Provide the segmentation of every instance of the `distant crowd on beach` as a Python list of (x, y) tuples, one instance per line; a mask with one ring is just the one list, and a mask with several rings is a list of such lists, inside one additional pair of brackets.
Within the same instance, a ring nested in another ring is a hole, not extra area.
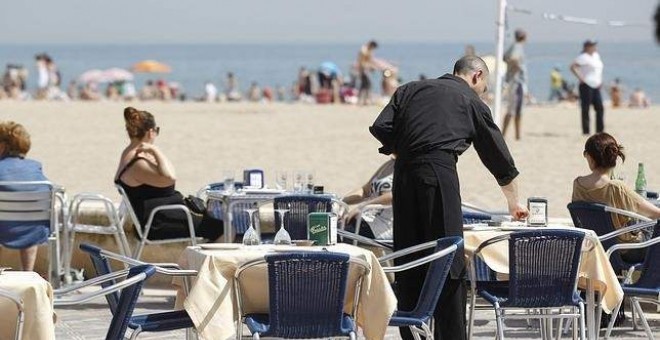
[[(373, 39), (360, 47), (355, 60), (348, 68), (349, 72), (342, 72), (342, 68), (332, 61), (323, 61), (317, 67), (301, 66), (291, 85), (263, 85), (253, 80), (245, 92), (240, 86), (236, 73), (228, 72), (221, 81), (206, 81), (197, 92), (183, 88), (178, 82), (166, 80), (154, 73), (154, 78), (147, 81), (138, 89), (130, 72), (122, 69), (130, 78), (121, 73), (119, 77), (103, 78), (78, 76), (66, 84), (62, 84), (62, 75), (53, 57), (46, 53), (40, 53), (35, 56), (36, 88), (29, 89), (27, 84), (30, 71), (25, 66), (12, 63), (7, 64), (0, 83), (0, 99), (29, 100), (133, 101), (138, 100), (221, 102), (295, 102), (324, 104), (337, 103), (364, 105), (386, 103), (402, 82), (398, 67), (387, 61), (375, 57), (375, 52), (380, 45)], [(505, 62), (508, 68), (503, 88), (506, 101), (510, 107), (540, 103), (579, 102), (580, 98), (578, 86), (562, 73), (562, 66), (556, 65), (549, 73), (550, 91), (547, 101), (536, 98), (526, 89), (527, 85), (525, 65), (521, 56), (523, 39), (514, 50), (514, 58), (509, 57)], [(619, 77), (602, 88), (609, 96), (613, 108), (629, 106), (643, 108), (650, 106), (650, 100), (641, 88), (627, 89)], [(473, 46), (467, 45), (465, 55), (476, 53)], [(488, 102), (492, 102), (494, 96), (492, 91), (483, 98)], [(426, 79), (422, 73), (417, 79)], [(494, 83), (489, 86), (494, 89)]]

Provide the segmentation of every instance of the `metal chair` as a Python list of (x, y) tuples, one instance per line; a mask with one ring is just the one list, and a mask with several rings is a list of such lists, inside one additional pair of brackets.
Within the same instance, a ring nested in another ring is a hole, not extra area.
[[(415, 339), (420, 340), (420, 334), (427, 339), (433, 339), (432, 322), (434, 312), (455, 254), (458, 249), (463, 247), (463, 240), (459, 237), (448, 237), (407, 248), (379, 258), (385, 273), (394, 273), (407, 270), (430, 263), (416, 307), (410, 311), (395, 311), (390, 320), (389, 326), (402, 327), (409, 327)], [(420, 252), (427, 252), (433, 249), (431, 254), (405, 264), (389, 267), (385, 266), (390, 260)]]
[[(498, 339), (504, 340), (503, 319), (540, 319), (544, 325), (541, 329), (542, 334), (552, 331), (547, 323), (548, 319), (559, 318), (561, 327), (561, 318), (580, 319), (580, 338), (585, 339), (585, 322), (584, 303), (577, 292), (578, 270), (585, 234), (577, 231), (548, 229), (540, 231), (522, 231), (496, 237), (489, 240), (480, 245), (471, 257), (471, 262), (487, 247), (499, 242), (508, 241), (509, 251), (509, 282), (504, 286), (478, 286), (473, 278), (477, 275), (473, 264), (470, 271), (471, 278), (472, 302), (473, 304), (477, 293), (494, 307), (496, 315)], [(471, 339), (474, 319), (471, 312), (469, 323), (469, 337)], [(539, 310), (541, 314), (529, 314), (527, 310)], [(573, 338), (577, 339), (578, 329), (574, 326)], [(567, 308), (571, 312), (563, 312)], [(523, 313), (515, 313), (521, 309)], [(559, 311), (553, 315), (553, 310)]]
[[(118, 249), (121, 254), (126, 256), (130, 256), (131, 252), (126, 235), (117, 210), (114, 203), (108, 198), (100, 194), (92, 193), (81, 193), (74, 196), (70, 202), (69, 209), (69, 218), (64, 231), (68, 233), (68, 246), (64, 251), (65, 281), (67, 284), (71, 283), (70, 271), (71, 262), (75, 246), (75, 239), (76, 233), (86, 233), (108, 235), (113, 235), (117, 244)], [(81, 222), (81, 207), (90, 206), (103, 206), (103, 215), (107, 218), (109, 223), (105, 225), (90, 224)]]
[[(113, 316), (107, 339), (122, 339), (127, 328), (133, 329), (131, 339), (135, 339), (142, 332), (160, 332), (181, 329), (194, 330), (194, 324), (185, 310), (178, 310), (136, 315), (132, 315), (140, 290), (126, 291), (122, 289), (121, 294), (117, 292), (108, 292), (105, 296)], [(101, 278), (112, 277), (113, 273), (110, 264), (108, 252), (94, 246), (86, 244), (81, 244), (80, 249), (89, 254), (96, 272)], [(193, 271), (173, 271), (166, 268), (142, 264), (128, 269), (129, 273), (138, 268), (149, 267), (152, 274), (157, 272), (165, 274), (170, 273), (179, 274), (185, 276), (194, 275)], [(115, 278), (99, 282), (104, 289), (116, 284)], [(70, 290), (75, 288), (66, 288)]]
[[(638, 313), (647, 336), (650, 339), (655, 339), (640, 304), (642, 302), (655, 304), (660, 306), (660, 272), (658, 269), (660, 266), (660, 222), (655, 226), (655, 232), (650, 240), (640, 243), (624, 243), (612, 246), (607, 252), (610, 257), (619, 250), (626, 249), (638, 249), (647, 248), (644, 262), (640, 267), (641, 274), (638, 280), (634, 283), (624, 283), (622, 286), (625, 296), (630, 298), (633, 309)], [(616, 320), (612, 318), (609, 323), (605, 336), (608, 340)], [(613, 312), (613, 315), (617, 315), (623, 302), (623, 299)], [(635, 323), (633, 318), (633, 324)]]
[[(190, 210), (184, 204), (176, 204), (159, 206), (152, 210), (145, 225), (142, 226), (132, 207), (127, 195), (123, 188), (119, 185), (115, 185), (120, 194), (122, 202), (119, 209), (120, 225), (124, 225), (127, 219), (130, 219), (134, 226), (139, 240), (136, 248), (133, 254), (133, 258), (138, 259), (140, 258), (145, 245), (156, 244), (162, 244), (184, 242), (190, 242), (192, 246), (196, 245), (198, 241), (203, 241), (203, 238), (197, 238), (195, 234), (194, 226)], [(166, 210), (180, 210), (184, 212), (187, 218), (187, 222), (189, 231), (189, 237), (185, 238), (176, 238), (157, 240), (150, 240), (148, 237), (154, 217), (158, 212)]]
[[(299, 338), (314, 338), (343, 337), (356, 338), (356, 319), (359, 302), (359, 295), (362, 278), (369, 270), (368, 265), (362, 260), (351, 258), (347, 254), (327, 252), (293, 252), (269, 255), (262, 259), (250, 262), (240, 267), (235, 274), (235, 290), (238, 303), (238, 319), (246, 324), (255, 339), (262, 337)], [(270, 307), (269, 314), (244, 314), (241, 282), (244, 273), (251, 269), (267, 263)], [(352, 315), (344, 314), (344, 303), (349, 289), (353, 289), (354, 301)], [(354, 287), (347, 288), (349, 265), (360, 271)], [(237, 326), (237, 338), (242, 339), (242, 322)]]
[[(50, 229), (50, 234), (48, 238), (49, 256), (48, 280), (55, 287), (59, 287), (61, 283), (60, 278), (63, 273), (62, 259), (61, 255), (62, 244), (66, 244), (67, 238), (65, 234), (61, 236), (60, 225), (66, 222), (66, 199), (62, 188), (48, 181), (2, 181), (0, 185), (0, 223), (27, 223), (31, 222), (40, 224), (47, 223)], [(59, 208), (55, 203), (59, 201)]]
[[(16, 305), (17, 311), (17, 317), (14, 339), (17, 340), (21, 340), (25, 321), (25, 315), (23, 302), (20, 296), (9, 291), (4, 290), (0, 289), (0, 298), (5, 298), (11, 301)], [(2, 317), (8, 317), (6, 315)]]
[[(567, 205), (575, 226), (579, 228), (594, 230), (598, 236), (600, 242), (606, 250), (619, 243), (618, 236), (633, 231), (637, 231), (653, 227), (656, 222), (644, 216), (628, 211), (612, 207), (597, 203), (585, 202), (573, 202)], [(635, 269), (633, 268), (641, 264), (638, 263), (630, 263), (623, 260), (619, 253), (615, 253), (610, 257), (610, 261), (615, 272), (620, 274), (625, 270)], [(613, 214), (618, 214), (642, 221), (633, 225), (624, 228), (616, 229), (611, 218)]]

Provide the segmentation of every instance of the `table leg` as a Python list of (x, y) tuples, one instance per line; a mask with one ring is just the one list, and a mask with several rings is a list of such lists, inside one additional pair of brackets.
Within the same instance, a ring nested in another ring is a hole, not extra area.
[(596, 340), (598, 331), (595, 321), (596, 316), (595, 313), (595, 307), (594, 286), (593, 281), (589, 278), (587, 278), (587, 306), (586, 310), (587, 330), (587, 336), (589, 340)]
[(233, 241), (232, 238), (232, 222), (233, 214), (229, 208), (229, 201), (228, 199), (224, 199), (222, 208), (224, 211), (223, 215), (224, 219), (223, 224), (224, 222), (224, 242), (226, 243), (230, 243)]

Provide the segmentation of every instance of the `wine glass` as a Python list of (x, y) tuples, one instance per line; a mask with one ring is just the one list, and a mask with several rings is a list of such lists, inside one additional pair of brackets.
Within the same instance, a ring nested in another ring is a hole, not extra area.
[(314, 183), (314, 173), (311, 171), (306, 173), (306, 193), (311, 194), (313, 193)]
[(297, 171), (294, 175), (293, 190), (296, 193), (302, 193), (304, 188), (306, 177), (303, 171)]
[(246, 231), (243, 236), (243, 241), (242, 239), (244, 245), (260, 245), (260, 237), (254, 226), (253, 214), (259, 209), (253, 208), (243, 210), (248, 213), (249, 219), (249, 227)]
[(276, 175), (276, 188), (279, 190), (286, 190), (287, 186), (287, 172), (285, 171), (278, 171)]
[(293, 243), (289, 234), (285, 228), (285, 215), (290, 209), (277, 209), (275, 210), (280, 216), (281, 225), (279, 230), (275, 235), (273, 243), (276, 245), (289, 245)]

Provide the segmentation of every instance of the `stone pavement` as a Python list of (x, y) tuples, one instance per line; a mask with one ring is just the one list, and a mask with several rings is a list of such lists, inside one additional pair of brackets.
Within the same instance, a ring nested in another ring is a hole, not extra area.
[[(56, 309), (57, 316), (56, 335), (57, 339), (85, 340), (104, 339), (110, 322), (111, 316), (104, 298), (100, 298), (80, 306), (61, 308)], [(152, 312), (172, 308), (175, 295), (174, 291), (147, 289), (138, 304), (137, 312)], [(474, 339), (495, 339), (495, 330), (494, 313), (489, 310), (486, 311), (477, 311), (475, 321), (476, 326)], [(513, 339), (540, 339), (540, 334), (537, 329), (526, 329), (524, 321), (511, 320), (506, 322), (505, 337)], [(645, 333), (641, 330), (633, 331), (629, 321), (622, 328), (613, 330), (613, 338), (620, 339), (646, 339)], [(175, 331), (160, 333), (142, 333), (138, 339), (185, 339), (185, 331)], [(656, 337), (660, 337), (660, 315), (656, 313), (651, 313), (651, 326), (655, 331)], [(389, 328), (386, 339), (399, 339), (397, 328)], [(563, 338), (571, 338), (567, 336)]]

